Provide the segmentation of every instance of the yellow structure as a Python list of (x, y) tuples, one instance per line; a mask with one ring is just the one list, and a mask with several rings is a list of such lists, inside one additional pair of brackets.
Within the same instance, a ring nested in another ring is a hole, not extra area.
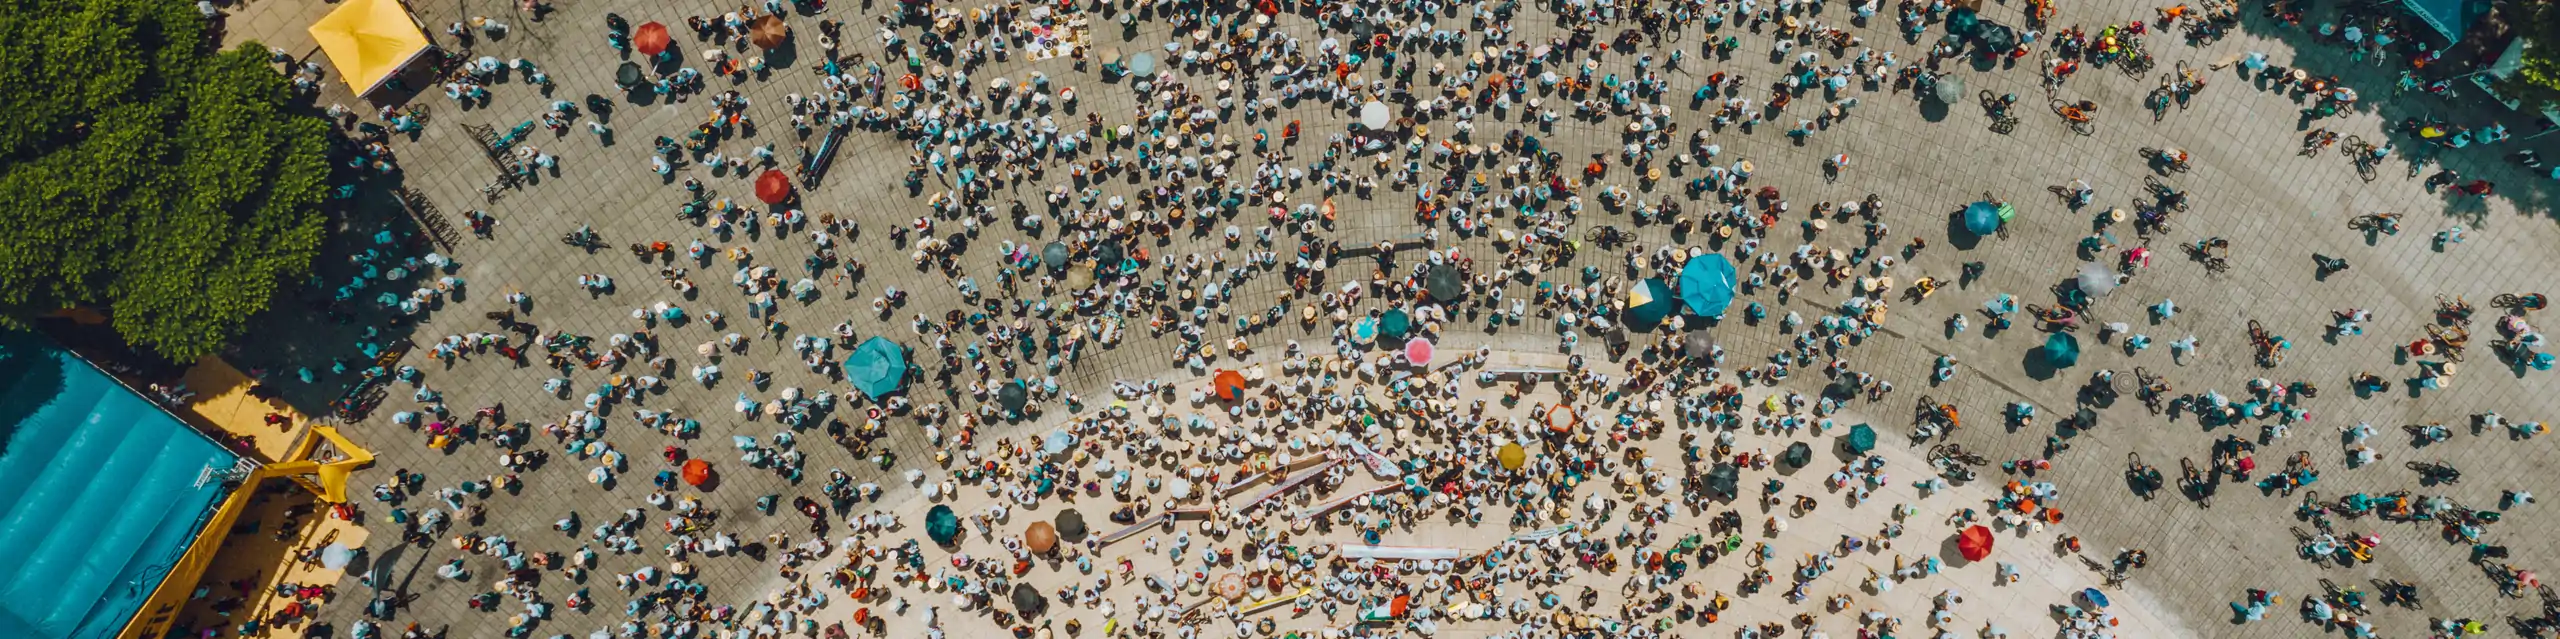
[(419, 24), (397, 0), (346, 0), (334, 11), (309, 27), (309, 32), (338, 69), (342, 78), (362, 96), (370, 93), (432, 47)]

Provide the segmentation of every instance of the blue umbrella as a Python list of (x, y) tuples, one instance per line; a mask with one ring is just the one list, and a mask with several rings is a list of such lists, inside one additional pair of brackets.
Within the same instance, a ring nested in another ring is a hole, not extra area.
[(1999, 214), (1999, 206), (1987, 201), (1980, 201), (1967, 206), (1963, 213), (1963, 223), (1967, 231), (1977, 235), (1990, 235), (1999, 229), (2003, 221)]
[(902, 387), (908, 368), (905, 350), (896, 343), (883, 337), (875, 336), (862, 343), (844, 362), (845, 376), (855, 389), (875, 399), (897, 391)]
[(2110, 605), (2109, 599), (2101, 592), (2095, 588), (2086, 588), (2079, 593), (2087, 602), (2098, 608), (2104, 608)]
[(1690, 311), (1702, 316), (1719, 317), (1732, 303), (1738, 279), (1735, 265), (1721, 253), (1709, 253), (1690, 259), (1683, 267), (1678, 284), (1678, 294)]

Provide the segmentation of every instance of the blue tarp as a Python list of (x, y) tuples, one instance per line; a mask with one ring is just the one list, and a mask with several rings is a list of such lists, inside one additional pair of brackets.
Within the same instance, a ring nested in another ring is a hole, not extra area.
[(114, 636), (130, 621), (219, 507), (225, 495), (221, 482), (195, 483), (207, 467), (229, 469), (239, 458), (90, 364), (33, 333), (0, 330), (0, 550), (0, 636), (15, 639), (64, 639)]
[(860, 344), (844, 363), (846, 380), (857, 390), (874, 399), (896, 392), (903, 385), (908, 367), (905, 349), (894, 342), (883, 337), (875, 336)]
[(1703, 316), (1720, 317), (1733, 301), (1738, 279), (1735, 265), (1721, 253), (1709, 253), (1691, 259), (1684, 265), (1678, 284), (1678, 295), (1691, 312)]
[(2411, 12), (2450, 42), (2458, 42), (2469, 25), (2469, 0), (2402, 0)]

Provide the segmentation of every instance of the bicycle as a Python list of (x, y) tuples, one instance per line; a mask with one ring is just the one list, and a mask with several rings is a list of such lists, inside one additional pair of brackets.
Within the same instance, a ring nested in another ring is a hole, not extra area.
[(2360, 178), (2368, 183), (2378, 178), (2377, 166), (2382, 158), (2377, 152), (2377, 148), (2354, 135), (2349, 135), (2341, 148), (2342, 152), (2348, 155)]
[(2077, 103), (2068, 102), (2057, 98), (2049, 99), (2049, 105), (2055, 113), (2064, 119), (2075, 133), (2086, 136), (2094, 134), (2097, 129), (2094, 120), (2098, 107), (2093, 101), (2083, 100)]
[(2139, 152), (2144, 158), (2158, 164), (2172, 172), (2183, 172), (2191, 168), (2186, 152), (2150, 147), (2142, 147)]
[(1584, 236), (1584, 240), (1594, 242), (1605, 247), (1634, 240), (1633, 234), (1610, 225), (1604, 225), (1587, 230)]
[(2398, 222), (2403, 215), (2396, 213), (2373, 213), (2359, 216), (2350, 220), (2348, 224), (2348, 228), (2359, 231), (2375, 232), (2387, 235), (2395, 235), (2399, 230)]
[(2305, 136), (2302, 148), (2298, 154), (2304, 157), (2316, 157), (2327, 147), (2336, 142), (2338, 138), (2335, 133), (2322, 129), (2316, 129)]
[(2078, 209), (2090, 203), (2094, 196), (2094, 190), (2081, 183), (2081, 186), (2057, 185), (2048, 186), (2048, 190), (2055, 195), (2069, 208)]
[(2536, 311), (2547, 307), (2547, 297), (2539, 293), (2521, 294), (2503, 293), (2492, 297), (2490, 304), (2494, 307), (2523, 311)]
[(2004, 96), (1996, 96), (1987, 90), (1978, 91), (1978, 97), (1987, 114), (1992, 120), (1991, 131), (2005, 135), (2013, 132), (2019, 119), (2010, 114), (2010, 109), (2016, 99), (2014, 95)]
[(2159, 202), (2162, 207), (2179, 212), (2186, 212), (2189, 208), (2189, 200), (2186, 194), (2168, 186), (2153, 176), (2145, 176), (2146, 187)]
[(2146, 108), (2150, 109), (2153, 114), (2155, 124), (2163, 121), (2171, 103), (2172, 90), (2164, 83), (2164, 85), (2152, 91), (2145, 99)]

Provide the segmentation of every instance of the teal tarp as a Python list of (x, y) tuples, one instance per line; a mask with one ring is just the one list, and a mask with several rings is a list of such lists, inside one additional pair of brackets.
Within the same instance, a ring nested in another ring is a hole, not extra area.
[(1721, 253), (1709, 253), (1691, 258), (1684, 266), (1679, 280), (1678, 295), (1692, 313), (1719, 318), (1732, 303), (1738, 279), (1735, 265)]
[(860, 344), (844, 363), (847, 380), (855, 389), (874, 399), (896, 392), (902, 387), (908, 368), (905, 349), (887, 338), (875, 336)]
[(239, 458), (103, 371), (35, 333), (0, 330), (0, 549), (0, 553), (0, 636), (12, 639), (65, 639), (115, 636), (141, 609), (145, 598), (165, 579), (227, 494), (222, 481), (196, 483), (204, 470), (232, 468)]

